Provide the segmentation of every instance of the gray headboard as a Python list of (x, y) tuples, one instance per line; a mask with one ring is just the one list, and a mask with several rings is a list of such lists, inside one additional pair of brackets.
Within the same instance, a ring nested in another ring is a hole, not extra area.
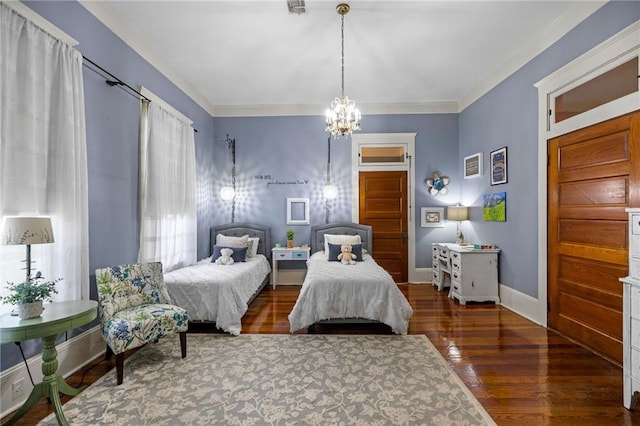
[(271, 263), (271, 250), (272, 246), (271, 237), (271, 231), (270, 227), (256, 224), (238, 222), (240, 223), (229, 223), (212, 227), (210, 232), (211, 252), (213, 252), (213, 247), (218, 233), (230, 236), (238, 236), (249, 235), (250, 238), (256, 237), (260, 239), (258, 249), (258, 254), (264, 254)]
[(373, 246), (372, 227), (368, 225), (363, 225), (355, 223), (343, 222), (345, 223), (339, 223), (311, 226), (311, 252), (313, 253), (324, 250), (324, 234), (331, 234), (360, 235), (364, 247), (371, 255), (373, 251)]

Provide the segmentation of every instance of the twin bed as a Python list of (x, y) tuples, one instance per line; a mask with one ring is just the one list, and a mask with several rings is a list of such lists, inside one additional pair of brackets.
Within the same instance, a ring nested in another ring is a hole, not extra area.
[(216, 265), (210, 256), (194, 265), (172, 271), (164, 275), (165, 283), (173, 302), (187, 310), (192, 323), (214, 323), (217, 328), (234, 335), (239, 335), (241, 331), (241, 319), (250, 304), (269, 281), (270, 276), (271, 242), (271, 232), (269, 227), (248, 223), (232, 223), (211, 228), (211, 252), (213, 253), (218, 234), (228, 237), (240, 237), (247, 235), (251, 238), (258, 238), (257, 254), (252, 257), (247, 257), (245, 262), (236, 262), (232, 265)]
[[(290, 329), (292, 333), (318, 323), (331, 322), (377, 322), (387, 324), (395, 334), (407, 334), (409, 319), (413, 313), (412, 308), (391, 277), (371, 256), (373, 240), (371, 227), (352, 223), (339, 223), (311, 227), (311, 256), (307, 263), (307, 274), (294, 307), (289, 316)], [(233, 265), (215, 265), (210, 256), (194, 265), (172, 271), (164, 275), (166, 285), (173, 302), (188, 311), (191, 323), (214, 323), (217, 328), (234, 335), (239, 335), (241, 331), (241, 320), (249, 305), (268, 283), (270, 278), (271, 234), (269, 227), (247, 223), (234, 223), (211, 228), (212, 254), (218, 236), (241, 237), (245, 235), (258, 239), (257, 254)], [(326, 240), (333, 242), (345, 239), (357, 238), (362, 245), (362, 260), (350, 265), (328, 260)]]
[[(397, 334), (406, 334), (408, 330), (408, 322), (413, 313), (412, 308), (387, 271), (380, 267), (371, 256), (373, 243), (372, 229), (370, 226), (351, 223), (332, 224), (313, 226), (311, 230), (311, 256), (307, 263), (307, 272), (299, 296), (293, 309), (289, 316), (290, 331), (294, 332), (318, 323), (335, 322), (345, 323), (360, 322), (378, 322), (386, 324)], [(327, 239), (340, 241), (351, 236), (358, 236), (363, 248), (362, 261), (347, 265), (337, 261), (330, 261), (325, 251)]]

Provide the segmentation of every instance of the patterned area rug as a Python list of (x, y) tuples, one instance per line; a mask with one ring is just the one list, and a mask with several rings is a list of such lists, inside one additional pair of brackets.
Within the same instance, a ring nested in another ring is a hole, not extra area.
[[(228, 424), (257, 425), (389, 425), (494, 425), (493, 421), (425, 336), (333, 335), (259, 335), (243, 334), (237, 337), (215, 334), (189, 334), (187, 358), (181, 360), (178, 338), (167, 338), (154, 345), (147, 345), (125, 361), (123, 385), (116, 386), (115, 368), (62, 407), (67, 420), (74, 425), (206, 425)], [(56, 425), (55, 417), (49, 416), (41, 424)]]

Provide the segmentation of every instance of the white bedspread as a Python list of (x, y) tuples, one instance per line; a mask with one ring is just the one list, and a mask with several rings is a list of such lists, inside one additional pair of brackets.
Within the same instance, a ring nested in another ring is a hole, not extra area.
[(216, 327), (233, 335), (239, 335), (241, 331), (241, 319), (248, 307), (248, 303), (250, 299), (270, 272), (270, 267), (269, 263), (264, 255), (248, 258), (246, 262), (238, 262), (231, 265), (217, 265), (211, 262), (209, 258), (187, 267), (172, 271), (164, 275), (165, 283), (173, 303), (187, 310), (191, 321), (212, 321), (216, 323)]
[(307, 262), (307, 273), (298, 298), (289, 318), (291, 333), (325, 319), (361, 318), (379, 321), (389, 325), (396, 334), (406, 334), (408, 330), (408, 322), (413, 313), (412, 308), (389, 274), (367, 254), (363, 255), (364, 261), (351, 265), (344, 265), (339, 262), (328, 262), (324, 252), (315, 252)]

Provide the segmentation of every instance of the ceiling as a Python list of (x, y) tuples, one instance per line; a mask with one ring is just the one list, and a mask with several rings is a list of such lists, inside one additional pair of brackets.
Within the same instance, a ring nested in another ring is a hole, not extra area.
[[(290, 14), (285, 0), (231, 1), (80, 1), (84, 6), (197, 102), (214, 116), (286, 115), (323, 114), (333, 97), (340, 95), (340, 18), (335, 9), (339, 1), (306, 0), (306, 14)], [(345, 16), (345, 94), (355, 100), (363, 115), (383, 113), (458, 112), (543, 50), (605, 3), (601, 1), (399, 1), (351, 0), (351, 12)]]

